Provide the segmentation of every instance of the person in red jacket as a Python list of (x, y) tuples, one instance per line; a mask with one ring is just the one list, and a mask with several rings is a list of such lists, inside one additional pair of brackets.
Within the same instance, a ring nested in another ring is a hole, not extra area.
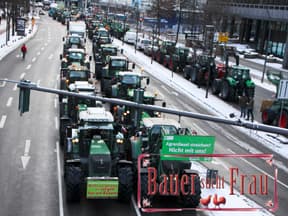
[(22, 56), (23, 59), (25, 59), (26, 51), (27, 53), (27, 48), (25, 44), (23, 44), (21, 48)]

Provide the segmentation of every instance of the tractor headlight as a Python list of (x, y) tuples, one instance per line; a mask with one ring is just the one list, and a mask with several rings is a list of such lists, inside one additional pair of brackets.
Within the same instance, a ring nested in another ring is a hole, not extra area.
[(69, 80), (67, 78), (66, 80), (66, 84), (68, 85), (69, 84)]
[(118, 139), (116, 140), (117, 144), (123, 144), (124, 140), (123, 142), (123, 139)]
[(73, 138), (72, 141), (73, 144), (75, 144), (79, 142), (79, 139), (77, 138)]

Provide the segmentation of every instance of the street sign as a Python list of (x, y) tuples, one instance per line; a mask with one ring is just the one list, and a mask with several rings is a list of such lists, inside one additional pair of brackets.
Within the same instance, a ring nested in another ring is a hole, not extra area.
[(164, 160), (180, 160), (203, 161), (210, 161), (213, 159), (210, 157), (192, 157), (188, 158), (188, 157), (184, 158), (174, 156), (172, 157), (164, 154), (182, 155), (189, 154), (189, 155), (196, 154), (213, 154), (214, 150), (215, 137), (213, 136), (198, 136), (176, 135), (168, 135), (163, 137), (161, 155), (161, 159)]
[(280, 80), (279, 84), (278, 89), (277, 99), (288, 99), (288, 80)]
[(17, 17), (19, 18), (16, 18), (16, 29), (17, 35), (21, 36), (25, 36), (25, 29), (26, 19), (21, 17)]

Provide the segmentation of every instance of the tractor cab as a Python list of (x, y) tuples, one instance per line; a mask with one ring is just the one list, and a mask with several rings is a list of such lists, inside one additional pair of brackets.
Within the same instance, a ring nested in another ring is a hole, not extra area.
[(81, 65), (86, 65), (89, 69), (90, 67), (90, 62), (92, 59), (90, 55), (88, 59), (88, 57), (84, 49), (73, 48), (69, 48), (64, 56), (62, 54), (60, 55), (61, 65), (61, 69), (66, 68), (70, 65), (74, 63), (78, 63)]
[(67, 38), (63, 37), (64, 44), (63, 47), (63, 55), (65, 55), (67, 53), (68, 49), (73, 48), (80, 49), (84, 49), (84, 43), (83, 38), (77, 35), (68, 35), (70, 36), (65, 37)]

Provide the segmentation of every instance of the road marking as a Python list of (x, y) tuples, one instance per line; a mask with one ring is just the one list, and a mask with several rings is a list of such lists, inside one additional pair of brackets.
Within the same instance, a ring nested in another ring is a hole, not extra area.
[(57, 81), (59, 81), (60, 75), (58, 74), (56, 78)]
[[(274, 176), (272, 176), (260, 168), (256, 166), (252, 163), (243, 158), (240, 158), (240, 159), (248, 164), (263, 174), (267, 175), (268, 177), (275, 181), (275, 180)], [(287, 189), (288, 189), (288, 185), (285, 184), (279, 180), (277, 180), (277, 182)], [(234, 151), (228, 148), (227, 150), (234, 154), (236, 154)]]
[(37, 52), (38, 57), (41, 53), (39, 52)]
[(57, 98), (54, 99), (54, 104), (55, 110), (57, 107), (57, 103), (58, 105), (57, 100)]
[(0, 81), (1, 85), (0, 83), (0, 87), (5, 87), (7, 78), (3, 79), (6, 81)]
[(4, 127), (7, 117), (6, 115), (2, 115), (0, 122), (0, 128), (4, 128)]
[(20, 58), (20, 54), (18, 54), (17, 53), (16, 58)]
[(18, 87), (17, 88), (17, 84), (15, 84), (14, 88), (13, 86), (13, 91), (16, 91)]
[(29, 70), (30, 69), (32, 65), (30, 63), (28, 66), (27, 64), (26, 70)]
[(44, 46), (48, 46), (48, 43), (45, 43)]
[(29, 155), (30, 148), (31, 144), (31, 140), (26, 140), (25, 145), (24, 151), (24, 155), (22, 156), (21, 157), (22, 164), (24, 169), (26, 169), (27, 166), (31, 157)]
[(180, 95), (176, 92), (174, 91), (170, 92), (176, 96), (178, 96)]
[(42, 52), (44, 49), (44, 47), (41, 47)]
[(37, 82), (37, 86), (41, 86), (40, 85), (41, 80), (38, 80)]
[(61, 171), (60, 156), (60, 152), (59, 143), (57, 140), (56, 144), (57, 154), (57, 172), (58, 176), (57, 174), (58, 180), (58, 188), (59, 204), (59, 214), (60, 216), (64, 216), (63, 201), (62, 184)]
[(161, 88), (165, 90), (166, 92), (170, 93), (170, 91), (163, 85), (161, 85)]
[(9, 97), (9, 98), (6, 104), (7, 107), (10, 107), (12, 103), (13, 97)]
[(141, 216), (141, 213), (137, 205), (133, 194), (131, 197), (131, 199), (132, 203), (135, 210), (137, 216)]
[(52, 54), (50, 55), (49, 55), (48, 59), (51, 60), (52, 59), (54, 55)]
[(26, 74), (27, 73), (23, 73), (20, 75), (20, 79), (23, 79)]
[(55, 117), (55, 127), (57, 131), (58, 129), (58, 117)]
[(193, 127), (191, 128), (195, 128), (196, 132), (198, 133), (200, 131), (202, 135), (208, 135), (208, 133), (196, 124), (194, 123), (192, 123)]
[(32, 57), (32, 62), (35, 62), (36, 61), (36, 57), (34, 57), (33, 59)]

